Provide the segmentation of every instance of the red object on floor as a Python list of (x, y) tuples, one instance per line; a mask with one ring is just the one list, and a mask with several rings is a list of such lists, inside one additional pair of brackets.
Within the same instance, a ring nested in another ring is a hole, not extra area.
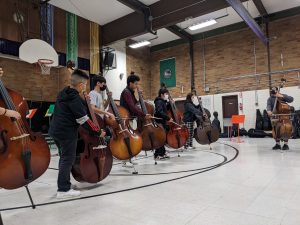
[[(232, 116), (231, 120), (232, 124), (237, 124), (238, 126), (238, 138), (237, 143), (242, 143), (242, 140), (241, 142), (239, 132), (240, 128), (240, 124), (242, 123), (244, 124), (245, 119), (245, 115), (232, 115)], [(231, 141), (232, 139), (232, 134), (230, 139)], [(230, 133), (231, 135), (231, 132)]]

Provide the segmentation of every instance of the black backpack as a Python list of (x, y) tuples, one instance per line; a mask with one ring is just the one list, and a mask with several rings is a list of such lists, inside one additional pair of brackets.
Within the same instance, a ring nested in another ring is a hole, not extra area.
[(257, 109), (256, 112), (256, 124), (255, 129), (258, 130), (263, 130), (263, 118), (261, 113), (259, 109)]
[(272, 137), (272, 134), (268, 134), (263, 131), (264, 130), (259, 130), (255, 129), (251, 128), (253, 129), (249, 129), (248, 132), (248, 136), (252, 138), (263, 138), (269, 136), (267, 137)]
[(293, 139), (295, 139), (300, 138), (300, 110), (296, 110), (295, 113), (295, 115), (293, 119), (293, 129), (294, 127), (293, 132)]
[(264, 131), (268, 131), (272, 130), (272, 126), (271, 121), (266, 110), (264, 110), (263, 113), (263, 129)]

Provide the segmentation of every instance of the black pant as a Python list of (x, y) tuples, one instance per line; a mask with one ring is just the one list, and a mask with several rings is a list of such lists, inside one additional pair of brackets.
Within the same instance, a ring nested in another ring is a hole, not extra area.
[[(157, 149), (155, 149), (154, 157), (160, 156), (164, 156), (166, 153), (166, 151), (165, 146), (163, 146)], [(160, 124), (162, 125), (166, 132), (170, 129), (169, 128), (165, 123)]]
[(165, 146), (163, 146), (155, 150), (154, 157), (160, 156), (164, 156), (166, 153), (166, 151)]
[(70, 190), (71, 188), (70, 175), (72, 167), (75, 161), (76, 157), (77, 139), (67, 140), (62, 140), (54, 139), (59, 151), (60, 158), (59, 161), (59, 170), (57, 183), (59, 192), (66, 192)]

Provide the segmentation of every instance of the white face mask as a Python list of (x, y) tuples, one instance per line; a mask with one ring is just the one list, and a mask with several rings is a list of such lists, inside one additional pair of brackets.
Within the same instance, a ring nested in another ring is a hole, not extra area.
[(164, 95), (164, 100), (168, 101), (169, 97), (169, 95)]
[(194, 96), (192, 99), (193, 104), (197, 106), (199, 105), (199, 103), (198, 98)]

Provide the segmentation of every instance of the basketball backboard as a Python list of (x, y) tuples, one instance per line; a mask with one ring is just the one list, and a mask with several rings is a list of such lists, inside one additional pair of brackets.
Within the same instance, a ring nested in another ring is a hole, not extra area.
[(26, 41), (20, 46), (19, 51), (19, 58), (22, 60), (32, 64), (34, 63), (38, 63), (39, 60), (42, 59), (52, 60), (54, 62), (49, 66), (53, 67), (58, 66), (58, 55), (54, 48), (46, 42), (42, 40), (38, 39), (31, 39)]

